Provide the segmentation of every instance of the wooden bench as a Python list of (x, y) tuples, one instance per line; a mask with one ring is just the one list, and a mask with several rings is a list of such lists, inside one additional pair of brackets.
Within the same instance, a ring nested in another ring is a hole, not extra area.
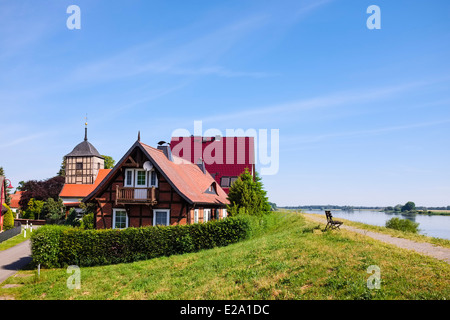
[(326, 210), (325, 212), (327, 220), (327, 224), (325, 228), (325, 232), (329, 227), (330, 230), (334, 230), (335, 229), (340, 230), (339, 226), (343, 224), (343, 222), (335, 220), (333, 220), (331, 213), (331, 211)]

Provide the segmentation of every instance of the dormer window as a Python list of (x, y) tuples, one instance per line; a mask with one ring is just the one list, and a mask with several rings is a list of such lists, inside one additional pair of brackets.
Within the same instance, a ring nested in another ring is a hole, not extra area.
[(205, 192), (206, 193), (213, 194), (217, 194), (216, 188), (215, 186), (215, 182), (213, 183), (209, 186)]

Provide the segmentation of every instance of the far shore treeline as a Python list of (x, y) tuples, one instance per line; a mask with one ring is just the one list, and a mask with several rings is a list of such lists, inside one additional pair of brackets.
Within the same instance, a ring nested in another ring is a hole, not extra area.
[(343, 206), (335, 205), (311, 205), (291, 206), (277, 207), (282, 209), (305, 210), (339, 210), (344, 211), (365, 210), (369, 210), (392, 213), (417, 214), (450, 215), (450, 206), (430, 207), (420, 206), (416, 206), (414, 202), (409, 201), (403, 205), (402, 204), (398, 204), (394, 206), (351, 206), (347, 205)]

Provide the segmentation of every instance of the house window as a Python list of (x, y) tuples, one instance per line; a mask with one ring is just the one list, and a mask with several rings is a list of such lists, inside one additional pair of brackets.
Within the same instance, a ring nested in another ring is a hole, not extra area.
[(230, 177), (222, 177), (221, 180), (220, 184), (222, 188), (223, 187), (229, 187), (230, 185)]
[(146, 180), (147, 174), (146, 176), (146, 171), (140, 170), (138, 170), (136, 176), (136, 186), (146, 187), (147, 183), (146, 184)]
[(168, 209), (154, 209), (153, 212), (153, 224), (154, 226), (158, 225), (167, 226), (170, 224), (170, 210)]
[(231, 177), (230, 180), (230, 188), (232, 186), (234, 182), (239, 178), (237, 177)]
[(125, 172), (125, 186), (128, 187), (132, 187), (133, 185), (133, 170), (129, 169), (128, 168)]
[(199, 209), (194, 209), (194, 223), (198, 223), (199, 213)]
[(227, 216), (227, 209), (223, 208), (225, 209), (222, 209), (222, 217), (224, 220)]
[(82, 170), (83, 168), (83, 163), (76, 163), (76, 170)]
[(124, 186), (127, 187), (143, 188), (148, 187), (158, 187), (158, 182), (157, 175), (155, 170), (151, 170), (147, 175), (147, 171), (140, 169), (125, 169), (125, 175)]
[(155, 186), (156, 188), (157, 184), (157, 180), (156, 173), (153, 169), (150, 173), (150, 186)]
[(211, 218), (211, 209), (204, 209), (204, 222), (208, 222)]
[(217, 221), (219, 218), (219, 209), (217, 208), (215, 209), (214, 210), (214, 217)]
[(123, 229), (128, 227), (128, 219), (126, 211), (122, 209), (113, 209), (113, 224), (112, 228), (115, 229)]

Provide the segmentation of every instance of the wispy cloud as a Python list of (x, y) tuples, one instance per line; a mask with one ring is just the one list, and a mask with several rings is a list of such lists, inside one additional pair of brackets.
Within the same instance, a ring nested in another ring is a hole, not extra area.
[[(270, 115), (274, 115), (290, 113), (314, 109), (320, 109), (339, 107), (359, 103), (364, 103), (376, 101), (391, 97), (397, 94), (401, 94), (420, 87), (426, 86), (430, 83), (424, 81), (420, 82), (414, 82), (403, 84), (393, 85), (379, 88), (359, 89), (355, 89), (325, 94), (317, 97), (309, 98), (262, 107), (248, 109), (238, 112), (231, 112), (219, 114), (201, 119), (206, 122), (216, 122), (231, 121), (241, 119), (246, 119), (250, 117), (254, 120), (257, 116), (266, 121), (271, 121)], [(286, 121), (291, 118), (285, 117)]]
[(43, 132), (41, 133), (36, 133), (21, 137), (15, 139), (8, 142), (4, 143), (0, 145), (0, 149), (3, 149), (11, 147), (16, 146), (27, 143), (31, 141), (39, 139), (47, 135), (48, 133)]

